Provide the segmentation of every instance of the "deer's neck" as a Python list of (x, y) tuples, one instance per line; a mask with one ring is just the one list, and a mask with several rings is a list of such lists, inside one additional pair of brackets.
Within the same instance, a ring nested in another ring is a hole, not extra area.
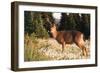
[(55, 40), (58, 34), (57, 30), (56, 32), (55, 30), (52, 34), (53, 38), (55, 38)]

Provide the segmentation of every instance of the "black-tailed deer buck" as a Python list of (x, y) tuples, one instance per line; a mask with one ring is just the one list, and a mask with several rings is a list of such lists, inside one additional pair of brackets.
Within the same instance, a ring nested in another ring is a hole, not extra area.
[(82, 52), (84, 56), (87, 56), (87, 48), (85, 46), (85, 42), (83, 38), (83, 33), (82, 33), (79, 31), (74, 30), (62, 31), (57, 31), (57, 29), (55, 23), (51, 24), (51, 23), (49, 20), (50, 19), (47, 20), (51, 25), (50, 30), (50, 32), (53, 38), (57, 40), (59, 44), (60, 43), (62, 46), (62, 50), (63, 52), (66, 44), (70, 44), (75, 43), (81, 50), (82, 48)]

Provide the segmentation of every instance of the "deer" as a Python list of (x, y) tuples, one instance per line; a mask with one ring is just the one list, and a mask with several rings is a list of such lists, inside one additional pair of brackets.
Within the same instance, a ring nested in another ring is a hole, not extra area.
[(87, 48), (85, 46), (85, 42), (83, 38), (84, 37), (83, 33), (82, 33), (79, 31), (73, 30), (61, 31), (57, 31), (57, 28), (55, 24), (54, 23), (50, 29), (50, 32), (52, 36), (55, 40), (57, 40), (58, 43), (62, 45), (62, 53), (64, 51), (65, 47), (66, 44), (70, 44), (75, 43), (81, 50), (82, 48), (82, 52), (84, 56), (87, 56)]
[(49, 18), (47, 18), (47, 20), (50, 24), (51, 25), (50, 28), (50, 32), (52, 36), (58, 43), (62, 45), (62, 53), (64, 51), (66, 43), (67, 44), (71, 44), (75, 43), (82, 51), (82, 54), (85, 56), (87, 56), (87, 48), (85, 46), (84, 36), (82, 32), (75, 30), (59, 31), (58, 32), (57, 27), (55, 23), (50, 22)]

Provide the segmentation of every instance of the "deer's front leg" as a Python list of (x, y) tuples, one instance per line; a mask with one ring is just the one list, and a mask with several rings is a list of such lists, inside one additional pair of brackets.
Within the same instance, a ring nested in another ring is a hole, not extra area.
[(64, 52), (65, 44), (65, 42), (63, 42), (62, 45), (62, 52)]

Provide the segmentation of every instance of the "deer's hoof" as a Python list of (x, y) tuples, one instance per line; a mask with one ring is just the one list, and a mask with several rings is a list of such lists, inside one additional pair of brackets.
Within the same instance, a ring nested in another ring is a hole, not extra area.
[(63, 48), (61, 52), (62, 52), (63, 54), (64, 50)]
[(85, 52), (84, 51), (83, 56), (87, 56), (89, 55)]

